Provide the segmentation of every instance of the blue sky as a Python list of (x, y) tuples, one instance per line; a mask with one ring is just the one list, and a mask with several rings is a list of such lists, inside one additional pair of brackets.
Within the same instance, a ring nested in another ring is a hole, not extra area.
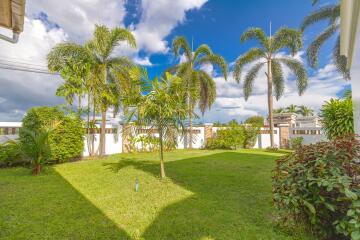
[[(251, 0), (207, 0), (90, 0), (87, 4), (80, 0), (64, 0), (60, 3), (55, 0), (36, 0), (27, 2), (25, 30), (16, 46), (0, 41), (0, 59), (13, 59), (17, 61), (35, 63), (40, 66), (46, 66), (46, 54), (57, 43), (67, 41), (82, 43), (91, 37), (94, 24), (99, 23), (112, 27), (119, 26), (128, 28), (134, 33), (139, 46), (135, 51), (121, 45), (116, 53), (128, 56), (148, 69), (150, 76), (158, 75), (168, 67), (178, 62), (171, 51), (171, 40), (178, 35), (183, 35), (190, 41), (194, 38), (194, 48), (204, 43), (208, 44), (214, 52), (223, 56), (229, 64), (257, 43), (251, 41), (241, 45), (239, 40), (241, 33), (249, 27), (262, 27), (268, 34), (270, 20), (274, 31), (283, 26), (298, 28), (303, 18), (311, 11), (322, 5), (332, 4), (337, 1), (323, 0), (315, 8), (311, 4), (311, 0)], [(28, 108), (37, 105), (56, 105), (64, 101), (54, 96), (55, 90), (62, 81), (59, 77), (5, 70), (0, 70), (0, 84), (4, 86), (0, 92), (0, 121), (11, 121), (20, 120)], [(283, 107), (289, 104), (303, 104), (318, 109), (324, 101), (342, 94), (350, 86), (336, 72), (332, 64), (330, 55), (335, 39), (331, 39), (323, 48), (320, 55), (320, 64), (318, 69), (309, 69), (309, 89), (302, 98), (297, 96), (292, 75), (287, 73), (287, 89), (283, 98), (274, 107)], [(266, 115), (265, 77), (261, 74), (256, 81), (254, 94), (246, 103), (242, 96), (242, 85), (235, 84), (231, 76), (226, 83), (214, 70), (213, 74), (218, 90), (218, 98), (213, 107), (198, 121), (207, 122), (220, 121), (224, 122), (234, 118), (240, 121), (252, 115)], [(318, 24), (305, 32), (304, 37), (305, 48), (313, 37), (323, 29), (324, 24)], [(306, 63), (304, 53), (300, 52), (297, 57)]]

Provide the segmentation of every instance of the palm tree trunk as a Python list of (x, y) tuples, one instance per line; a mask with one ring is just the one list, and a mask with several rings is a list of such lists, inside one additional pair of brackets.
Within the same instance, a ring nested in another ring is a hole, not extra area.
[(193, 137), (193, 130), (192, 115), (192, 108), (191, 99), (189, 96), (189, 107), (188, 105), (189, 109), (189, 149), (192, 149)]
[(161, 178), (165, 178), (166, 177), (164, 164), (163, 151), (163, 130), (161, 126), (159, 126), (159, 136), (160, 158), (160, 168)]
[(90, 133), (90, 93), (88, 93), (87, 98), (87, 139), (86, 137), (87, 141), (87, 147), (89, 156), (92, 156), (91, 142)]
[(101, 125), (100, 142), (100, 156), (104, 156), (106, 152), (105, 151), (105, 140), (106, 120), (106, 110), (102, 109), (101, 116)]
[(95, 96), (93, 96), (93, 110), (92, 121), (93, 125), (92, 136), (91, 142), (92, 140), (91, 155), (93, 156), (98, 152), (96, 151), (95, 150), (95, 133), (96, 135), (95, 129), (96, 131), (95, 127), (95, 123), (96, 111)]
[(270, 134), (270, 141), (271, 147), (274, 147), (274, 133), (273, 114), (273, 97), (272, 90), (273, 86), (272, 79), (272, 75), (271, 66), (272, 68), (271, 57), (268, 61), (267, 65), (268, 69), (267, 73), (268, 87), (268, 108), (269, 116)]
[(80, 93), (78, 96), (78, 111), (79, 117), (81, 114), (81, 100), (82, 96)]

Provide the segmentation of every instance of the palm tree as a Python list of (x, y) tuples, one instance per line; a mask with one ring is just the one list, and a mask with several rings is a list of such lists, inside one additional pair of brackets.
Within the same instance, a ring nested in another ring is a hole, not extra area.
[(276, 108), (278, 109), (274, 109), (273, 112), (276, 113), (284, 113), (287, 111), (283, 108)]
[(186, 118), (189, 112), (188, 110), (188, 106), (184, 98), (184, 93), (181, 78), (178, 77), (166, 72), (160, 80), (156, 78), (150, 81), (146, 71), (143, 71), (141, 78), (141, 85), (143, 88), (143, 92), (147, 92), (147, 94), (141, 94), (137, 97), (134, 98), (134, 104), (137, 108), (130, 115), (129, 119), (136, 115), (138, 122), (146, 126), (151, 126), (148, 132), (152, 132), (155, 128), (159, 135), (159, 139), (160, 167), (161, 178), (165, 178), (164, 153), (163, 155), (164, 147), (168, 141), (173, 141), (175, 134), (183, 129), (182, 121)]
[[(87, 64), (90, 68), (90, 73), (83, 78), (86, 91), (87, 89), (88, 97), (92, 98), (94, 116), (98, 109), (101, 113), (101, 125), (99, 151), (99, 155), (102, 156), (105, 154), (105, 139), (106, 113), (109, 107), (113, 106), (118, 109), (124, 92), (130, 81), (129, 70), (135, 66), (127, 57), (119, 57), (114, 55), (115, 48), (122, 42), (126, 42), (132, 47), (136, 47), (135, 37), (127, 29), (119, 28), (109, 29), (105, 26), (96, 24), (93, 38), (83, 46), (72, 43), (62, 43), (55, 46), (48, 56), (48, 66), (51, 71), (59, 72), (63, 75), (69, 68), (83, 64)], [(90, 105), (90, 98), (88, 102)]]
[(192, 47), (190, 48), (185, 36), (178, 36), (173, 41), (172, 46), (175, 56), (179, 57), (181, 53), (185, 57), (185, 61), (181, 62), (177, 65), (171, 68), (171, 72), (182, 78), (188, 104), (189, 108), (189, 148), (192, 149), (192, 113), (196, 104), (199, 103), (199, 107), (202, 115), (208, 107), (209, 109), (215, 101), (216, 97), (216, 85), (210, 74), (203, 70), (203, 66), (210, 64), (218, 67), (227, 80), (227, 65), (222, 57), (213, 53), (209, 46), (205, 44), (200, 45), (193, 53)]
[[(325, 6), (318, 9), (309, 14), (303, 21), (300, 28), (302, 32), (303, 31), (310, 26), (316, 23), (324, 21), (327, 23), (326, 29), (317, 36), (308, 47), (306, 52), (308, 61), (311, 67), (316, 68), (318, 65), (318, 56), (320, 49), (325, 42), (335, 35), (337, 38), (336, 43), (333, 49), (332, 57), (335, 64), (339, 72), (343, 75), (344, 79), (350, 79), (350, 72), (347, 66), (347, 58), (340, 54), (340, 38), (339, 34), (340, 22), (340, 3), (331, 5)], [(313, 0), (313, 4), (317, 4), (318, 0)]]
[(303, 105), (302, 105), (298, 107), (298, 109), (297, 113), (302, 115), (303, 116), (313, 116), (314, 112), (314, 110), (310, 108)]
[(296, 105), (292, 104), (290, 105), (286, 108), (286, 112), (289, 113), (297, 113), (298, 109), (298, 106)]
[(292, 56), (302, 47), (301, 33), (295, 30), (284, 27), (278, 30), (274, 36), (268, 37), (261, 28), (251, 28), (244, 32), (241, 37), (241, 43), (251, 39), (257, 40), (260, 46), (251, 49), (237, 59), (235, 66), (234, 75), (237, 82), (239, 83), (241, 78), (241, 73), (244, 66), (252, 63), (252, 66), (245, 76), (244, 81), (244, 96), (246, 101), (252, 92), (254, 80), (257, 76), (262, 67), (266, 66), (268, 106), (270, 129), (270, 134), (271, 146), (274, 147), (274, 141), (273, 130), (274, 126), (273, 121), (273, 90), (274, 88), (276, 100), (278, 99), (284, 94), (284, 79), (283, 75), (282, 64), (288, 67), (293, 72), (296, 78), (299, 96), (306, 90), (308, 80), (307, 73), (303, 65), (300, 61), (293, 57), (282, 56), (278, 54), (286, 49), (290, 49)]

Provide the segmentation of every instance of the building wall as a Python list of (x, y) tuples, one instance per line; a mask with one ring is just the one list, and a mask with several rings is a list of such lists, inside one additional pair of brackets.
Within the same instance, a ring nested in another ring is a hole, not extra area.
[(323, 131), (321, 127), (304, 127), (300, 128), (290, 128), (290, 140), (291, 138), (302, 137), (303, 139), (303, 144), (306, 145), (315, 143), (328, 140), (327, 139), (326, 136)]

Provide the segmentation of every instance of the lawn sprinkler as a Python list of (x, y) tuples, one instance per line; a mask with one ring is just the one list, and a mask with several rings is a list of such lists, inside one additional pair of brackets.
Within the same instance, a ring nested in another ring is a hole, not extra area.
[(135, 191), (138, 192), (139, 188), (139, 182), (138, 178), (136, 178), (135, 185)]

